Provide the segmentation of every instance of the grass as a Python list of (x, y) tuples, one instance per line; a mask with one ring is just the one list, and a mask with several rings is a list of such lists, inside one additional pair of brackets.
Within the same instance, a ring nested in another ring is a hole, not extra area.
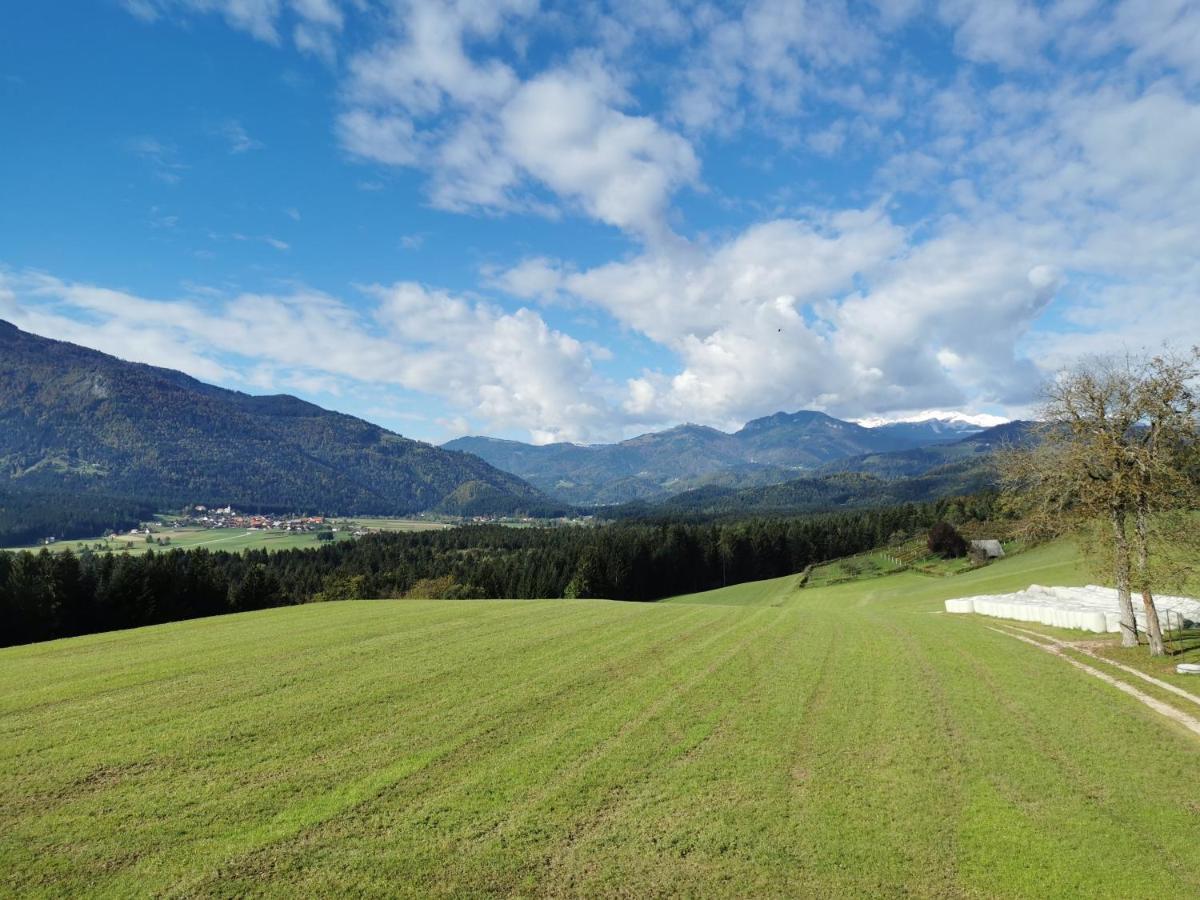
[(871, 552), (856, 555), (814, 567), (806, 586), (811, 587), (827, 586), (847, 581), (866, 579), (893, 573), (902, 568), (901, 564), (885, 552)]
[(955, 578), (933, 579), (913, 572), (797, 591), (795, 576), (647, 605), (591, 601), (362, 601), (273, 610), (0, 650), (0, 892), (67, 895), (554, 895), (1112, 897), (1186, 896), (1200, 881), (1200, 804), (1192, 787), (1200, 767), (1200, 742), (1173, 724), (1057, 658), (987, 629), (983, 619), (936, 614), (946, 597), (1086, 581), (1069, 547), (1044, 547)]
[(451, 526), (446, 522), (424, 519), (386, 518), (382, 517), (357, 517), (350, 520), (337, 520), (339, 527), (344, 523), (348, 524), (352, 529), (356, 526), (372, 531), (383, 531), (412, 532), (443, 529)]
[[(242, 528), (154, 527), (153, 538), (170, 538), (167, 545), (147, 544), (144, 534), (119, 534), (107, 539), (101, 537), (56, 542), (46, 548), (57, 553), (69, 549), (77, 553), (84, 549), (142, 554), (149, 550), (160, 552), (174, 548), (185, 549), (202, 546), (215, 550), (239, 551), (249, 549), (284, 550), (316, 547), (320, 545), (315, 532), (301, 533), (271, 530), (253, 530)], [(339, 529), (334, 538), (338, 540), (350, 539), (352, 532), (358, 528), (373, 531), (421, 531), (446, 527), (443, 523), (417, 519), (362, 517), (331, 522)], [(39, 545), (25, 548), (6, 548), (13, 551), (21, 549), (41, 549)]]

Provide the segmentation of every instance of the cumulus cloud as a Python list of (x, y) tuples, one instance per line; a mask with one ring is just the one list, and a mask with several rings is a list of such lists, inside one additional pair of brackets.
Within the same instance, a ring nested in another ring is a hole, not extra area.
[[(1200, 181), (1194, 173), (1199, 151), (1200, 9), (1185, 0), (1031, 2), (754, 0), (738, 7), (609, 1), (573, 8), (571, 17), (528, 0), (407, 0), (374, 17), (345, 61), (335, 130), (351, 157), (424, 172), (432, 205), (458, 212), (576, 214), (620, 230), (630, 239), (626, 256), (601, 264), (551, 259), (542, 248), (521, 246), (522, 260), (482, 271), (484, 285), (523, 301), (591, 308), (597, 319), (665, 348), (668, 360), (632, 373), (619, 389), (599, 384), (590, 367), (602, 354), (552, 327), (538, 314), (405, 282), (367, 288), (372, 315), (333, 323), (332, 304), (320, 321), (349, 335), (348, 368), (368, 361), (392, 382), (445, 397), (455, 411), (551, 436), (611, 435), (630, 423), (690, 420), (728, 426), (776, 409), (815, 406), (846, 415), (991, 404), (1021, 408), (1042, 373), (1081, 351), (1143, 346), (1200, 332)], [(264, 40), (280, 41), (290, 23), (296, 45), (331, 57), (352, 6), (325, 0), (124, 0), (142, 17), (207, 11)], [(727, 171), (711, 195), (739, 211), (716, 237), (696, 232), (713, 220), (685, 221), (680, 192), (699, 183), (706, 153)], [(719, 149), (753, 144), (755, 172), (781, 167), (761, 196), (742, 196), (746, 179)], [(343, 355), (314, 335), (314, 348), (329, 359), (318, 373), (267, 354), (269, 365), (309, 377), (351, 378)], [(945, 44), (945, 66), (913, 66), (902, 35), (915, 29)], [(222, 359), (163, 326), (153, 350), (213, 366)], [(136, 151), (164, 181), (178, 179), (182, 170), (171, 147), (146, 138)], [(855, 159), (843, 183), (818, 173)], [(254, 299), (265, 309), (299, 302), (291, 297)], [(105, 312), (104, 329), (140, 327)], [(408, 355), (399, 363), (378, 348), (398, 346)]]
[(485, 274), (490, 285), (499, 289), (512, 296), (527, 300), (531, 299), (546, 302), (552, 301), (558, 297), (563, 286), (564, 274), (560, 264), (544, 256), (526, 258), (513, 267), (499, 271), (490, 268)]
[(990, 234), (965, 226), (950, 229), (941, 238), (914, 244), (913, 235), (878, 209), (845, 212), (813, 221), (779, 220), (760, 223), (719, 246), (676, 245), (652, 250), (635, 259), (571, 274), (542, 259), (528, 260), (496, 281), (528, 296), (559, 289), (610, 314), (622, 324), (673, 350), (681, 361), (678, 372), (646, 371), (629, 382), (622, 407), (626, 414), (645, 421), (688, 419), (727, 427), (778, 409), (816, 407), (854, 416), (883, 410), (985, 403), (1025, 402), (1040, 374), (1017, 346), (1061, 286), (1062, 276), (1033, 246), (995, 242)]
[(604, 420), (604, 406), (592, 367), (592, 349), (547, 325), (538, 314), (525, 308), (514, 311), (407, 282), (362, 287), (370, 303), (368, 315), (339, 299), (317, 291), (298, 288), (284, 295), (244, 293), (221, 301), (190, 299), (151, 299), (99, 286), (62, 280), (43, 273), (0, 273), (0, 316), (29, 331), (90, 346), (128, 359), (183, 370), (201, 379), (273, 389), (292, 387), (333, 392), (343, 385), (400, 387), (436, 397), (491, 428), (520, 428), (543, 440), (584, 439)]
[(357, 157), (393, 165), (422, 167), (432, 172), (431, 196), (436, 206), (452, 210), (552, 210), (535, 192), (547, 191), (596, 220), (644, 235), (662, 234), (666, 207), (674, 190), (697, 179), (700, 165), (689, 143), (651, 118), (626, 112), (632, 100), (595, 54), (584, 54), (523, 80), (500, 58), (471, 58), (463, 47), (466, 40), (493, 40), (509, 22), (529, 14), (533, 4), (519, 0), (482, 7), (471, 3), (434, 4), (423, 0), (405, 7), (398, 38), (385, 40), (350, 60), (351, 77), (345, 93), (350, 107), (339, 116), (338, 129), (344, 147)]
[(822, 300), (848, 289), (855, 274), (867, 272), (901, 248), (905, 236), (880, 210), (840, 212), (815, 221), (775, 220), (753, 226), (730, 241), (714, 246), (678, 243), (650, 251), (630, 261), (612, 263), (567, 277), (564, 284), (572, 293), (599, 306), (652, 339), (667, 343), (688, 335), (709, 335), (766, 304), (775, 305), (783, 297), (793, 306)]
[(547, 73), (523, 85), (501, 114), (505, 148), (524, 170), (561, 196), (577, 200), (589, 215), (608, 224), (648, 234), (663, 229), (666, 203), (676, 187), (697, 178), (699, 165), (690, 145), (680, 137), (665, 130), (648, 117), (627, 115), (614, 107), (621, 93), (606, 75), (589, 67), (581, 71), (560, 70)]

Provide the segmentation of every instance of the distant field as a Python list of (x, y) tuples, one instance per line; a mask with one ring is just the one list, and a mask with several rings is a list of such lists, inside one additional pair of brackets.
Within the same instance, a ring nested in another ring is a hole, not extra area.
[(448, 523), (423, 519), (384, 518), (379, 517), (357, 517), (349, 521), (370, 530), (388, 531), (411, 532), (434, 530), (450, 527)]
[(988, 629), (986, 620), (938, 614), (947, 596), (1087, 581), (1068, 547), (1035, 550), (952, 579), (905, 573), (822, 588), (797, 589), (795, 576), (645, 605), (599, 601), (358, 601), (278, 609), (0, 650), (0, 882), (4, 893), (328, 896), (627, 895), (878, 897), (1184, 897), (1200, 883), (1200, 811), (1194, 786), (1200, 767), (1200, 739), (1050, 654)]
[[(121, 534), (106, 540), (101, 537), (83, 540), (61, 541), (48, 546), (49, 550), (60, 551), (70, 549), (78, 553), (81, 549), (103, 550), (140, 554), (149, 549), (160, 551), (176, 548), (185, 549), (202, 546), (215, 550), (238, 551), (248, 549), (278, 550), (316, 547), (320, 544), (314, 533), (290, 533), (270, 530), (254, 531), (243, 528), (172, 528), (166, 525), (154, 528), (152, 538), (170, 540), (166, 545), (148, 543), (144, 534)], [(336, 521), (333, 526), (339, 529), (335, 536), (337, 540), (348, 539), (357, 527), (372, 531), (421, 531), (446, 527), (444, 523), (421, 520), (371, 517), (363, 517)], [(12, 548), (7, 549), (40, 549), (40, 545), (34, 547)]]

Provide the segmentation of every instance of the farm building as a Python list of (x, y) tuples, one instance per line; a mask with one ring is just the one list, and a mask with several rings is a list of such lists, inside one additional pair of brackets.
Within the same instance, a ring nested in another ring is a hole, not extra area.
[(996, 559), (1003, 558), (1005, 554), (1000, 541), (993, 539), (985, 539), (983, 540), (972, 540), (970, 543), (971, 549), (981, 552), (988, 559)]

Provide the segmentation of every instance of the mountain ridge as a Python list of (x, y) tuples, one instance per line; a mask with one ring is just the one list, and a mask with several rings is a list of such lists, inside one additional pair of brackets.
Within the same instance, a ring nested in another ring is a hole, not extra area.
[(290, 395), (253, 395), (211, 385), (178, 371), (128, 361), (81, 346), (34, 335), (0, 319), (0, 480), (22, 490), (95, 492), (152, 502), (163, 508), (192, 502), (225, 503), (271, 510), (404, 515), (435, 508), (466, 483), (478, 483), (491, 511), (508, 505), (508, 511), (561, 508), (523, 480), (470, 455), (411, 440), (353, 416), (329, 410)]
[(520, 476), (550, 496), (579, 505), (607, 505), (653, 500), (700, 487), (751, 487), (782, 483), (842, 459), (952, 442), (985, 429), (967, 423), (944, 420), (892, 423), (870, 428), (814, 410), (776, 413), (750, 421), (732, 433), (688, 422), (659, 432), (649, 432), (616, 443), (587, 445), (562, 442), (542, 445), (484, 436), (466, 436), (444, 443), (442, 447), (474, 453), (499, 468)]
[(983, 430), (952, 442), (836, 460), (805, 476), (772, 484), (738, 488), (713, 485), (700, 487), (662, 498), (635, 501), (611, 508), (606, 513), (616, 519), (706, 520), (742, 516), (798, 515), (839, 509), (877, 507), (914, 502), (925, 502), (955, 495), (965, 495), (995, 489), (998, 479), (994, 452), (1005, 447), (1023, 444), (1031, 440), (1033, 423), (1019, 420)]

